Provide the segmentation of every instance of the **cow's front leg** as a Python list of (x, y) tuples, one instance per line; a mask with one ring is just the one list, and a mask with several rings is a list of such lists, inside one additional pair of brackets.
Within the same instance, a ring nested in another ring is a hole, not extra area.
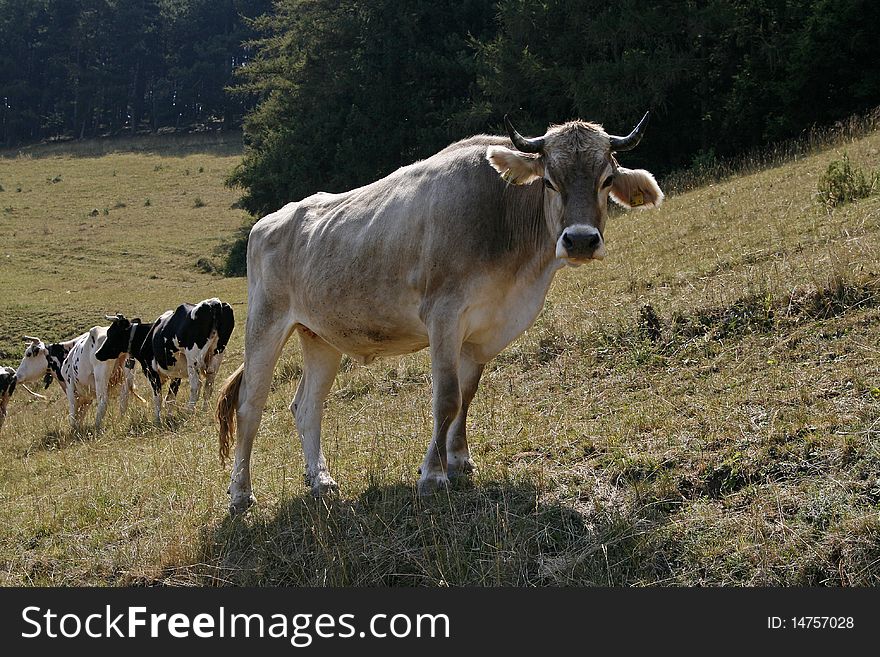
[(459, 362), (461, 343), (456, 337), (436, 332), (429, 334), (431, 359), (434, 425), (432, 438), (420, 469), (421, 475), (418, 484), (419, 495), (428, 495), (448, 485), (447, 464), (447, 434), (460, 412), (462, 401), (459, 379)]
[(160, 376), (154, 371), (145, 367), (144, 371), (150, 383), (153, 392), (154, 412), (154, 421), (156, 425), (161, 425), (162, 392), (162, 382)]
[(451, 425), (447, 437), (447, 474), (449, 478), (453, 478), (471, 473), (475, 467), (470, 455), (466, 432), (467, 413), (471, 402), (477, 390), (482, 373), (485, 367), (485, 363), (477, 363), (467, 356), (462, 355), (459, 370), (459, 380), (461, 388), (461, 410)]
[(10, 392), (4, 392), (0, 397), (0, 430), (2, 430), (3, 425), (7, 415), (7, 410), (8, 402), (10, 398)]
[(109, 361), (109, 366), (103, 363), (97, 366), (95, 372), (95, 388), (97, 403), (96, 411), (95, 428), (96, 433), (100, 432), (106, 412), (109, 398), (109, 381), (112, 375), (114, 365), (116, 361)]
[(80, 414), (77, 399), (72, 381), (68, 381), (68, 384), (66, 388), (66, 393), (68, 401), (69, 413), (69, 422), (71, 429), (77, 430)]
[(290, 409), (294, 415), (297, 429), (300, 437), (306, 464), (306, 480), (314, 496), (319, 497), (338, 491), (338, 485), (330, 475), (320, 441), (323, 404), (337, 373), (341, 358), (341, 353), (315, 334), (306, 329), (299, 332), (303, 355), (303, 374)]
[(188, 409), (191, 413), (194, 411), (198, 400), (201, 386), (201, 381), (197, 364), (193, 361), (187, 361), (187, 370), (190, 387), (190, 395), (188, 403)]
[(126, 414), (130, 395), (134, 390), (135, 386), (134, 381), (134, 371), (133, 367), (125, 367), (125, 362), (123, 359), (123, 380), (120, 391), (119, 404), (121, 416)]
[(214, 382), (223, 358), (223, 353), (214, 355), (208, 364), (205, 373), (205, 377), (203, 397), (203, 409), (208, 409), (211, 403), (213, 392)]

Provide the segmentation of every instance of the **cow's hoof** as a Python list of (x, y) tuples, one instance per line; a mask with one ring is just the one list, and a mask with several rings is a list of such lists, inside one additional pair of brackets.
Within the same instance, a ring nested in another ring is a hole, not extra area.
[(448, 487), (449, 481), (448, 477), (444, 474), (437, 474), (429, 476), (423, 476), (418, 483), (418, 494), (421, 496), (428, 496)]
[(251, 493), (238, 496), (229, 503), (229, 512), (232, 516), (244, 514), (249, 508), (255, 504), (256, 500), (255, 496)]
[(326, 472), (320, 472), (312, 478), (311, 487), (312, 495), (316, 498), (334, 497), (338, 495), (339, 489), (337, 482)]
[(475, 471), (475, 465), (472, 459), (468, 456), (461, 459), (457, 459), (450, 457), (448, 461), (448, 475), (449, 479), (468, 477)]

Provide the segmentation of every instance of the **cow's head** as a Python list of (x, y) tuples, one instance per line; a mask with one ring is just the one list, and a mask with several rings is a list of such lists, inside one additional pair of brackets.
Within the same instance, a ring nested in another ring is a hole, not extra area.
[(605, 257), (604, 232), (609, 194), (622, 207), (645, 209), (659, 206), (664, 196), (651, 173), (645, 170), (632, 170), (620, 167), (614, 157), (614, 153), (634, 149), (643, 136), (648, 117), (648, 113), (627, 137), (608, 135), (600, 125), (579, 121), (574, 121), (550, 128), (543, 137), (526, 138), (519, 134), (506, 116), (505, 122), (514, 150), (501, 146), (490, 146), (485, 156), (506, 181), (515, 184), (531, 184), (540, 181), (544, 186), (544, 213), (548, 228), (556, 242), (556, 257), (574, 265)]
[(28, 383), (43, 379), (46, 387), (52, 382), (52, 376), (50, 366), (50, 351), (41, 339), (29, 336), (23, 336), (23, 340), (28, 344), (20, 364), (15, 372), (16, 381), (21, 384)]
[(112, 321), (106, 332), (106, 338), (94, 354), (97, 360), (104, 361), (111, 360), (119, 357), (123, 353), (128, 352), (131, 342), (133, 324), (140, 324), (140, 318), (135, 318), (130, 320), (118, 312), (115, 316), (106, 315), (105, 318)]

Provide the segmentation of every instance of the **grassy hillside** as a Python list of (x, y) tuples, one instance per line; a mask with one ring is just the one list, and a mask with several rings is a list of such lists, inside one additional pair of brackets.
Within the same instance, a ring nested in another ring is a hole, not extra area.
[[(880, 583), (880, 195), (827, 210), (815, 202), (816, 182), (829, 163), (847, 152), (852, 163), (874, 170), (880, 167), (880, 133), (783, 166), (671, 197), (660, 211), (618, 214), (608, 222), (608, 260), (599, 265), (560, 271), (538, 323), (489, 366), (471, 411), (471, 446), (479, 469), (472, 482), (426, 500), (415, 496), (416, 472), (430, 434), (430, 379), (426, 353), (359, 367), (347, 361), (328, 401), (323, 445), (342, 495), (335, 501), (313, 501), (302, 481), (303, 461), (288, 407), (300, 373), (297, 346), (291, 341), (278, 370), (252, 460), (257, 507), (240, 519), (226, 516), (228, 473), (217, 464), (216, 430), (209, 414), (176, 412), (165, 427), (151, 426), (148, 407), (138, 405), (123, 419), (116, 412), (102, 436), (70, 434), (57, 388), (47, 404), (17, 394), (0, 441), (0, 486), (4, 521), (0, 534), (0, 584), (24, 584), (551, 585), (867, 585)], [(0, 161), (0, 226), (8, 245), (0, 259), (0, 355), (4, 364), (18, 364), (23, 332), (54, 338), (74, 335), (116, 310), (151, 317), (179, 302), (217, 295), (232, 303), (239, 320), (222, 374), (230, 373), (242, 358), (245, 280), (214, 277), (197, 266), (244, 220), (221, 181), (237, 158), (225, 152), (193, 154), (111, 154), (96, 158), (50, 157)]]

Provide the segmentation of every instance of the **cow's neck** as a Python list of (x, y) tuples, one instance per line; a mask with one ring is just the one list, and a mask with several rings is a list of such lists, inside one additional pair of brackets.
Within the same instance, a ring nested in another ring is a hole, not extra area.
[(536, 280), (545, 281), (548, 287), (553, 275), (563, 266), (556, 256), (556, 241), (551, 234), (546, 217), (552, 213), (561, 212), (561, 207), (557, 207), (557, 199), (546, 194), (543, 186), (535, 184), (539, 187), (539, 194), (537, 194), (539, 211), (532, 220), (531, 241), (530, 247), (531, 256), (526, 267), (521, 271), (522, 275), (533, 276)]
[(61, 366), (75, 343), (75, 340), (62, 343), (55, 343), (48, 346), (47, 363), (47, 368), (44, 379), (45, 387), (48, 388), (51, 383), (52, 379), (56, 380), (66, 392), (66, 386), (61, 373)]

